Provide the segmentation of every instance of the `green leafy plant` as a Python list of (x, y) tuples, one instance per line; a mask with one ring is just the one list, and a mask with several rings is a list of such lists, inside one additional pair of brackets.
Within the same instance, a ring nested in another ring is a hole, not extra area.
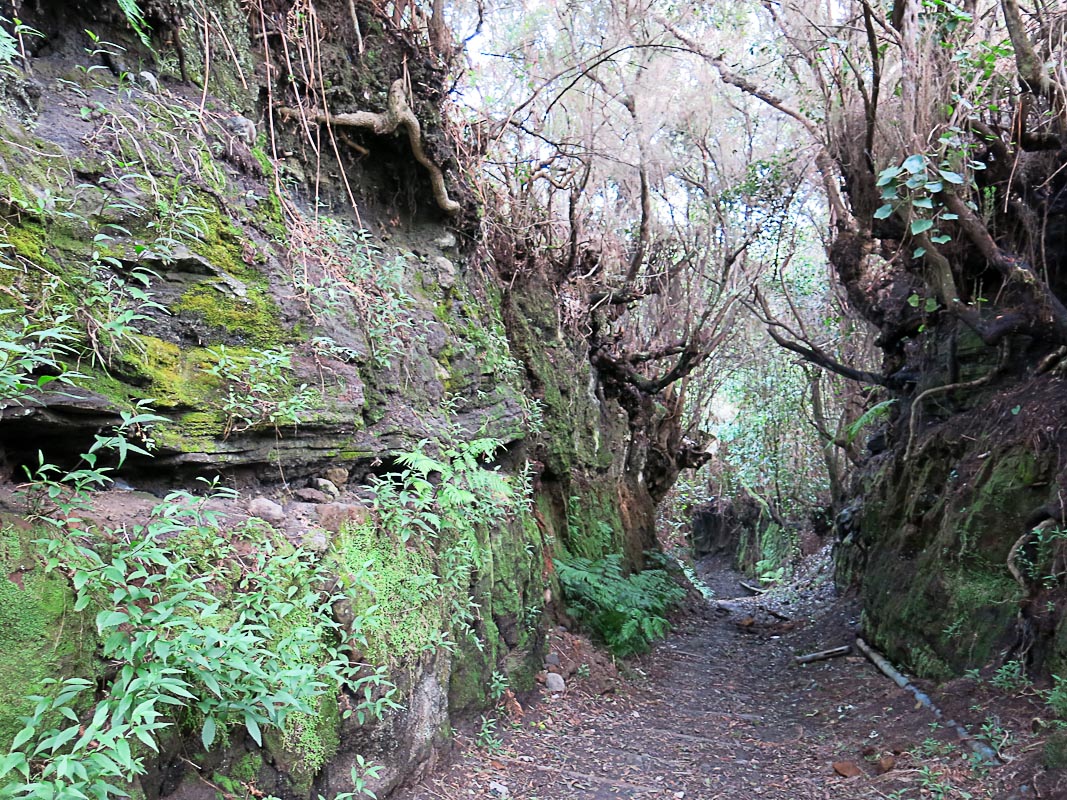
[(128, 23), (137, 35), (141, 42), (147, 47), (151, 49), (151, 41), (149, 37), (149, 29), (143, 13), (136, 0), (117, 0), (120, 9), (124, 15)]
[(503, 698), (509, 687), (508, 676), (498, 671), (494, 671), (491, 676), (489, 690), (489, 696), (493, 701), (498, 701)]
[(498, 720), (494, 717), (483, 715), (480, 718), (480, 726), (475, 738), (476, 745), (490, 753), (495, 753), (502, 749), (503, 742), (498, 734), (497, 729)]
[(980, 738), (985, 740), (1000, 756), (1002, 752), (1016, 743), (1016, 738), (1014, 733), (1003, 726), (999, 718), (995, 715), (989, 715), (983, 722), (981, 727)]
[[(117, 673), (88, 715), (83, 713), (96, 684), (77, 677), (55, 683), (55, 693), (34, 697), (35, 708), (0, 764), (0, 777), (15, 771), (25, 782), (7, 790), (11, 797), (88, 796), (99, 798), (126, 795), (125, 783), (144, 773), (144, 748), (158, 751), (160, 731), (171, 726), (197, 726), (203, 746), (210, 749), (224, 729), (241, 725), (259, 743), (265, 726), (284, 729), (288, 715), (296, 711), (310, 713), (317, 698), (355, 676), (340, 649), (345, 634), (334, 621), (330, 606), (335, 598), (320, 591), (326, 578), (309, 555), (284, 543), (278, 545), (260, 526), (245, 533), (258, 543), (250, 562), (230, 545), (215, 553), (214, 570), (201, 575), (185, 552), (185, 542), (217, 528), (217, 522), (205, 507), (205, 500), (176, 491), (155, 508), (148, 522), (128, 530), (106, 530), (94, 535), (59, 527), (42, 544), (48, 555), (48, 569), (67, 573), (76, 592), (75, 611), (97, 608), (96, 626), (102, 642), (102, 656), (117, 666)], [(216, 487), (214, 497), (232, 494)]]
[(400, 471), (385, 474), (374, 483), (371, 519), (345, 532), (339, 547), (346, 568), (363, 570), (366, 591), (361, 602), (364, 607), (371, 596), (378, 596), (378, 611), (386, 622), (375, 634), (373, 650), (394, 659), (410, 658), (425, 648), (452, 647), (454, 636), (465, 635), (477, 648), (482, 646), (473, 624), (479, 605), (470, 592), (476, 572), (483, 567), (489, 533), (519, 511), (525, 502), (525, 492), (515, 492), (509, 479), (487, 464), (502, 445), (498, 440), (484, 437), (464, 442), (464, 431), (453, 428), (448, 442), (421, 441), (412, 449), (396, 456)]
[(1062, 719), (1067, 719), (1067, 679), (1057, 674), (1053, 674), (1053, 687), (1044, 692), (1044, 698), (1046, 703), (1057, 716)]
[(0, 17), (0, 61), (6, 65), (10, 65), (19, 54), (18, 42), (14, 35), (6, 29), (5, 24), (9, 24), (12, 21), (4, 17)]
[[(66, 575), (75, 594), (73, 613), (93, 614), (101, 655), (111, 667), (99, 680), (76, 676), (45, 681), (6, 753), (0, 754), (0, 797), (81, 800), (128, 796), (130, 782), (145, 772), (145, 756), (160, 749), (162, 731), (171, 728), (197, 734), (206, 749), (239, 726), (260, 743), (266, 726), (285, 730), (290, 713), (311, 713), (319, 702), (331, 702), (342, 684), (366, 694), (369, 702), (358, 704), (360, 713), (379, 713), (391, 703), (392, 688), (380, 671), (361, 672), (349, 661), (350, 641), (362, 632), (334, 621), (333, 605), (341, 596), (322, 589), (333, 584), (320, 561), (254, 520), (225, 537), (207, 503), (213, 497), (233, 499), (234, 493), (211, 484), (206, 498), (175, 491), (154, 508), (145, 523), (115, 528), (97, 527), (78, 518), (77, 513), (90, 504), (92, 490), (107, 485), (109, 468), (100, 464), (101, 456), (112, 452), (120, 467), (130, 453), (150, 454), (150, 426), (160, 419), (144, 404), (123, 415), (123, 423), (98, 435), (75, 469), (65, 471), (41, 458), (24, 489), (37, 509), (33, 516), (47, 534), (36, 542), (49, 571)], [(25, 369), (40, 364), (63, 370), (47, 347), (40, 353), (21, 345), (0, 350), (12, 356), (0, 361), (0, 386), (7, 387), (7, 402), (28, 402), (38, 382), (27, 379)], [(65, 346), (62, 334), (41, 336), (40, 341)], [(380, 690), (371, 702), (369, 687)], [(70, 380), (62, 371), (54, 381)]]
[(1006, 662), (998, 668), (990, 679), (990, 683), (996, 688), (1006, 692), (1018, 692), (1032, 685), (1026, 673), (1024, 662), (1014, 659)]
[(71, 385), (80, 376), (65, 366), (63, 360), (72, 354), (77, 335), (70, 315), (62, 315), (43, 325), (24, 316), (16, 316), (13, 309), (2, 309), (0, 313), (0, 407), (25, 404), (30, 401), (32, 393), (43, 390), (54, 383)]
[(223, 435), (226, 439), (232, 434), (265, 427), (273, 427), (277, 433), (282, 426), (296, 426), (318, 398), (317, 392), (306, 384), (294, 386), (291, 380), (291, 352), (285, 349), (259, 349), (240, 354), (221, 345), (210, 352), (215, 362), (206, 371), (222, 379), (224, 396), (221, 405), (226, 417)]
[(621, 555), (610, 555), (598, 560), (582, 558), (559, 558), (554, 561), (567, 604), (568, 611), (600, 637), (616, 655), (626, 656), (647, 651), (652, 642), (666, 635), (670, 627), (665, 615), (685, 596), (685, 592), (663, 569), (649, 569), (628, 575), (624, 574)]
[(896, 399), (889, 399), (878, 403), (869, 408), (859, 417), (846, 428), (846, 439), (849, 443), (853, 442), (863, 429), (886, 417), (890, 413), (892, 406), (896, 403)]

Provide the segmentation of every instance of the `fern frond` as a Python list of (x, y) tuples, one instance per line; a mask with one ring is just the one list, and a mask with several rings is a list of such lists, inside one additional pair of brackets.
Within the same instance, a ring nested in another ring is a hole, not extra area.
[[(0, 62), (10, 65), (19, 54), (17, 41), (13, 35), (4, 27), (0, 27)], [(0, 23), (8, 23), (11, 21), (6, 18), (0, 16)]]
[(896, 401), (895, 399), (889, 399), (876, 404), (869, 409), (846, 428), (846, 441), (851, 444), (863, 428), (875, 421), (887, 415), (891, 407)]
[(152, 50), (152, 46), (149, 34), (150, 30), (143, 13), (136, 0), (118, 0), (118, 4), (131, 27), (145, 46)]

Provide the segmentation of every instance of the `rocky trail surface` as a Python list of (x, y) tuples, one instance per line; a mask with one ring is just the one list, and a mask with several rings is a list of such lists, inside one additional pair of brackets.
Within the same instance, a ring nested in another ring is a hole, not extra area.
[(494, 716), (476, 720), (459, 733), (452, 761), (420, 784), (400, 793), (402, 800), (509, 797), (536, 800), (666, 797), (699, 799), (762, 798), (769, 800), (813, 800), (862, 798), (992, 800), (1067, 797), (1057, 773), (1040, 765), (1041, 742), (1020, 729), (1031, 723), (1033, 701), (1017, 697), (1001, 708), (982, 685), (959, 688), (934, 697), (962, 721), (952, 704), (966, 703), (972, 717), (996, 720), (1005, 738), (999, 744), (1006, 763), (983, 765), (955, 733), (857, 653), (800, 666), (794, 656), (855, 642), (858, 612), (849, 599), (837, 598), (824, 570), (811, 575), (798, 586), (755, 597), (741, 586), (739, 576), (721, 565), (705, 564), (701, 575), (714, 598), (698, 604), (648, 656), (614, 670), (610, 661), (571, 633), (555, 631), (546, 664), (567, 676), (565, 693), (543, 691), (520, 708), (505, 702)]

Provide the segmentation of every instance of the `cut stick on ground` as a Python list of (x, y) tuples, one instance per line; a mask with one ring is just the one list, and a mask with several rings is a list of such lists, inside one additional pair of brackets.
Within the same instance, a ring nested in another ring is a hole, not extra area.
[(826, 660), (846, 655), (851, 652), (851, 645), (845, 645), (795, 657), (795, 663), (799, 665)]
[(786, 621), (791, 621), (791, 617), (768, 607), (760, 605), (759, 608), (773, 616), (781, 620)]
[(989, 763), (994, 765), (1002, 763), (998, 753), (992, 747), (972, 737), (962, 725), (950, 719), (945, 719), (942, 711), (936, 706), (928, 695), (919, 689), (905, 676), (897, 670), (880, 654), (872, 648), (862, 638), (857, 637), (856, 646), (880, 671), (892, 680), (900, 687), (912, 693), (916, 700), (930, 710), (945, 725), (954, 729), (959, 737), (976, 753)]
[(764, 594), (769, 590), (766, 588), (761, 588), (747, 583), (742, 581), (738, 581), (740, 585), (747, 590), (755, 594)]

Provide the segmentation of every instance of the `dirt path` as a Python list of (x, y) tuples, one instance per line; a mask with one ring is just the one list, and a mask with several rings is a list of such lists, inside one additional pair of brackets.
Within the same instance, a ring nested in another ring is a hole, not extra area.
[[(507, 797), (540, 800), (663, 797), (686, 798), (766, 798), (770, 800), (877, 798), (1026, 798), (1067, 796), (1035, 792), (1013, 768), (977, 769), (967, 760), (971, 751), (904, 692), (857, 655), (801, 666), (794, 665), (794, 655), (853, 642), (856, 611), (850, 603), (833, 597), (828, 581), (812, 581), (803, 593), (729, 599), (743, 592), (734, 573), (714, 568), (706, 576), (720, 602), (710, 602), (701, 614), (691, 615), (647, 657), (630, 665), (630, 675), (613, 691), (602, 693), (603, 680), (574, 674), (564, 695), (544, 695), (526, 708), (522, 718), (500, 725), (499, 745), (477, 724), (460, 735), (458, 752), (450, 766), (399, 796), (404, 800)], [(569, 634), (557, 634), (552, 641), (562, 650)]]

